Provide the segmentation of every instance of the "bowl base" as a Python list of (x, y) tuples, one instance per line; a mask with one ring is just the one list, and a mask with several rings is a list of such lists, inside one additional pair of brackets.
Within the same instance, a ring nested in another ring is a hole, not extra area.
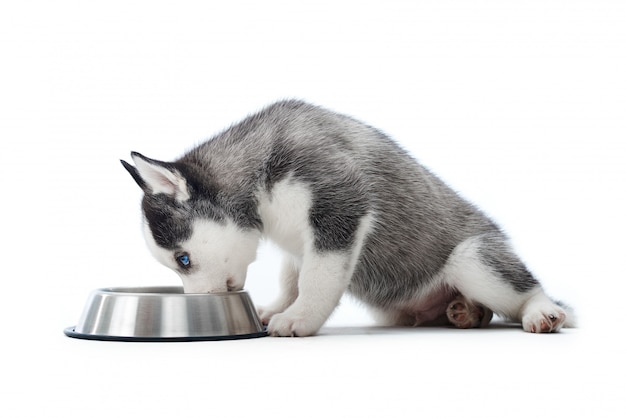
[(247, 339), (264, 337), (268, 335), (266, 331), (249, 334), (228, 335), (208, 336), (167, 337), (143, 337), (121, 336), (101, 335), (87, 334), (75, 332), (75, 327), (73, 326), (64, 329), (64, 334), (69, 337), (73, 338), (91, 340), (111, 341), (134, 342), (178, 342), (201, 341), (215, 341), (226, 340)]

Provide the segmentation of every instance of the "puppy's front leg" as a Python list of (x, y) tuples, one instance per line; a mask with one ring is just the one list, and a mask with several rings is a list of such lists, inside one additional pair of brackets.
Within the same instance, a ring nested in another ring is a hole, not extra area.
[(289, 306), (293, 304), (298, 295), (299, 262), (290, 255), (284, 255), (279, 280), (280, 292), (278, 297), (270, 306), (258, 307), (258, 313), (262, 323), (267, 325), (273, 316), (286, 310)]
[(268, 331), (272, 336), (307, 336), (315, 334), (327, 320), (338, 304), (349, 283), (353, 268), (352, 258), (349, 252), (328, 252), (320, 254), (313, 252), (304, 256), (298, 282), (298, 296), (294, 303), (282, 313), (275, 314), (269, 322)]

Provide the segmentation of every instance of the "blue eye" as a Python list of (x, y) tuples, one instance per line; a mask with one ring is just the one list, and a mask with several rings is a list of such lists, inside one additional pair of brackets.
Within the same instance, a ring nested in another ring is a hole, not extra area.
[(181, 267), (185, 268), (190, 266), (190, 259), (188, 254), (184, 253), (185, 254), (178, 255), (176, 258), (177, 261)]

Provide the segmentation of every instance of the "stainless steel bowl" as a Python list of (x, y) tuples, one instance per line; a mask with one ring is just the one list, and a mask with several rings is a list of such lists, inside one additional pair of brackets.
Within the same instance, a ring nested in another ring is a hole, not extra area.
[(207, 294), (185, 294), (182, 287), (138, 287), (134, 288), (117, 287), (94, 290), (91, 294), (77, 326), (65, 329), (65, 334), (71, 337), (89, 339), (123, 341), (184, 341), (252, 338), (266, 335), (249, 295), (244, 291)]

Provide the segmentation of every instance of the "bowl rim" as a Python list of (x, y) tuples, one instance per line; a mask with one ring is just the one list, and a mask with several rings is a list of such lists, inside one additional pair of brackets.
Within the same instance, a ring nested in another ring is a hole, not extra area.
[(235, 291), (208, 293), (185, 293), (183, 286), (166, 286), (116, 286), (100, 288), (93, 291), (95, 293), (113, 295), (144, 296), (171, 296), (194, 297), (203, 296), (212, 297), (235, 296), (249, 293), (244, 289)]

